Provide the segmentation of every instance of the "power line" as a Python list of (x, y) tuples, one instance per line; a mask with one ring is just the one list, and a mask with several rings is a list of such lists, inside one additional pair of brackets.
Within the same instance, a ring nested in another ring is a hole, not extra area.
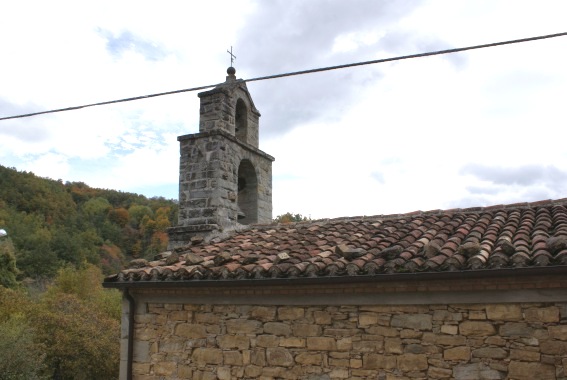
[[(526, 38), (492, 43), (444, 50), (387, 58), (346, 64), (292, 72), (247, 79), (243, 82), (249, 82), (280, 78), (348, 68), (352, 67), (390, 62), (408, 59), (455, 53), (465, 51), (499, 46), (533, 41), (565, 36), (567, 32), (552, 34)], [(1, 117), (0, 120), (4, 120), (22, 118), (53, 113), (76, 110), (89, 107), (113, 104), (175, 94), (200, 90), (216, 87), (222, 83), (215, 84), (165, 92), (101, 102), (63, 108), (5, 117)]]

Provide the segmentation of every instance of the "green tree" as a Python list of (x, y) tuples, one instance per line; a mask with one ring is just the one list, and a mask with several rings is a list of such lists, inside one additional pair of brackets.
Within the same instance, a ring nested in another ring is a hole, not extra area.
[(45, 347), (46, 363), (55, 378), (63, 380), (70, 379), (86, 380), (91, 379), (112, 379), (118, 377), (119, 347), (119, 331), (121, 296), (119, 292), (102, 289), (102, 275), (100, 269), (92, 265), (87, 265), (77, 270), (71, 266), (60, 268), (54, 283), (42, 297), (39, 303), (33, 308), (32, 315), (33, 324), (37, 327), (37, 338)]
[(93, 308), (90, 304), (81, 301), (77, 296), (63, 293), (52, 293), (45, 296), (34, 311), (33, 322), (37, 329), (38, 340), (46, 347), (46, 355), (45, 362), (55, 378), (63, 380), (81, 380), (114, 379), (118, 377), (119, 353), (119, 321), (110, 317)]
[(300, 214), (293, 214), (289, 212), (286, 213), (278, 216), (274, 219), (275, 224), (276, 223), (283, 223), (283, 224), (287, 223), (298, 222), (307, 221), (311, 220), (311, 219)]
[(59, 270), (52, 286), (47, 290), (47, 297), (54, 297), (58, 294), (64, 294), (73, 295), (82, 301), (90, 305), (95, 309), (100, 311), (112, 318), (119, 320), (121, 311), (121, 292), (114, 290), (107, 290), (102, 287), (103, 276), (101, 270), (96, 266), (88, 264), (83, 267), (78, 269), (68, 265)]
[(33, 380), (48, 379), (44, 374), (45, 369), (44, 358), (45, 358), (44, 347), (40, 344), (35, 343), (34, 338), (35, 338), (34, 331), (24, 317), (20, 314), (16, 314), (3, 321), (0, 322), (0, 380)]
[(136, 204), (131, 206), (128, 210), (130, 217), (130, 223), (132, 226), (137, 228), (140, 224), (144, 217), (148, 217), (148, 218), (152, 219), (153, 215), (153, 211), (150, 207), (143, 205), (138, 205)]
[(5, 237), (0, 237), (0, 284), (1, 286), (13, 288), (17, 285), (16, 277), (19, 272), (16, 266), (16, 258), (13, 245), (10, 239)]
[(30, 313), (33, 308), (33, 304), (26, 293), (20, 289), (16, 290), (5, 288), (0, 286), (0, 380), (13, 380), (42, 379), (44, 351), (44, 347), (35, 342), (35, 330), (26, 318)]

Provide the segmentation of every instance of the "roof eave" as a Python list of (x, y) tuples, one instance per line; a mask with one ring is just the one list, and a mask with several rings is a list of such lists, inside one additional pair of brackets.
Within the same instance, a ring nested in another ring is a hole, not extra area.
[(511, 268), (499, 269), (467, 270), (462, 271), (440, 272), (398, 273), (371, 275), (349, 276), (304, 277), (282, 278), (244, 279), (177, 281), (128, 281), (122, 282), (104, 281), (102, 285), (106, 288), (126, 289), (139, 288), (149, 289), (154, 288), (192, 288), (215, 287), (254, 286), (269, 286), (323, 284), (373, 283), (377, 282), (402, 281), (424, 281), (491, 278), (505, 278), (517, 276), (538, 276), (567, 274), (567, 264), (557, 266)]

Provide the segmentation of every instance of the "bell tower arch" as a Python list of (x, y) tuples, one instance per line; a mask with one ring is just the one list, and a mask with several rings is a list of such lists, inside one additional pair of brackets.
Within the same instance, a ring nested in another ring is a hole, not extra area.
[(259, 112), (256, 108), (244, 81), (235, 77), (235, 68), (229, 67), (225, 82), (211, 90), (199, 93), (200, 107), (199, 133), (179, 136), (180, 149), (179, 204), (178, 226), (169, 230), (170, 248), (187, 244), (194, 236), (204, 236), (213, 232), (236, 228), (240, 225), (270, 223), (272, 219), (272, 164), (274, 158), (259, 149)]

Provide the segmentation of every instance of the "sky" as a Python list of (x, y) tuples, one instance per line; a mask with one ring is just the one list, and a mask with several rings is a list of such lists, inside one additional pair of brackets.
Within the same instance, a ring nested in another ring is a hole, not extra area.
[[(256, 82), (247, 84), (260, 116), (260, 149), (273, 156), (273, 216), (291, 212), (314, 218), (389, 214), (567, 198), (567, 36), (539, 41)], [(0, 117), (221, 83), (231, 62), (227, 49), (234, 48), (236, 77), (246, 79), (288, 72), (566, 32), (567, 1), (528, 0), (351, 0), (109, 1), (19, 1), (0, 3)], [(179, 147), (177, 136), (198, 132), (199, 102), (196, 91), (40, 116), (0, 121), (0, 164), (54, 179), (85, 182), (90, 186), (178, 199)]]

